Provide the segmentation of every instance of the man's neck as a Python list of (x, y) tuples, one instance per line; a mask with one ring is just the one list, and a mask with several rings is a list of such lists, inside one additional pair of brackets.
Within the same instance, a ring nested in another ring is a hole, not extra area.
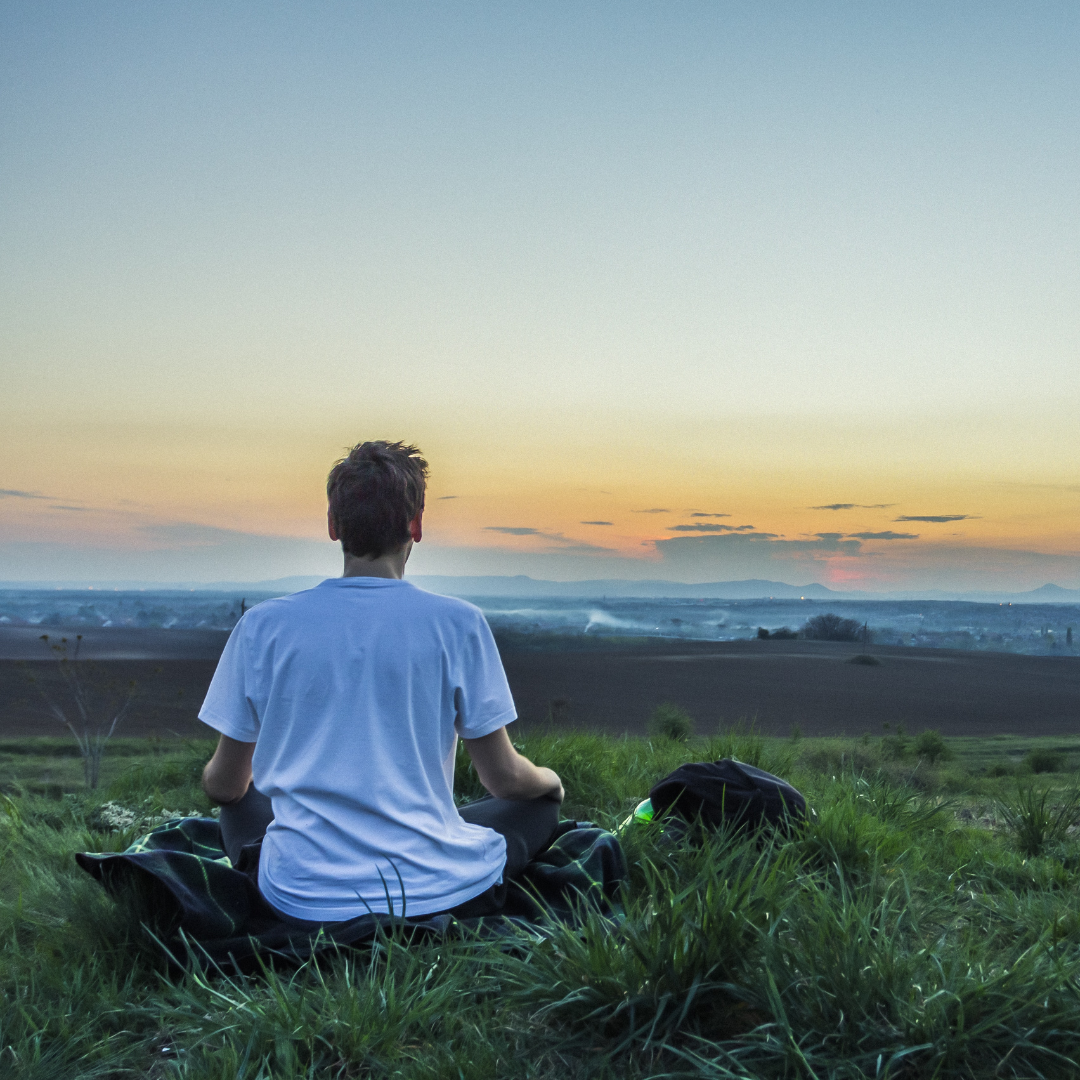
[(404, 569), (413, 545), (411, 539), (398, 551), (388, 553), (378, 557), (356, 556), (345, 553), (344, 562), (343, 577), (368, 577), (401, 580), (404, 574)]

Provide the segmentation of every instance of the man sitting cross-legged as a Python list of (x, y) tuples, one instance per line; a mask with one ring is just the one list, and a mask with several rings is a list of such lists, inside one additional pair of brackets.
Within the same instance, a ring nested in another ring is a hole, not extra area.
[[(518, 873), (553, 837), (564, 792), (559, 776), (516, 753), (505, 727), (517, 717), (500, 658), (483, 614), (465, 601), (427, 593), (401, 579), (413, 544), (421, 540), (427, 466), (415, 446), (371, 441), (357, 446), (332, 469), (327, 483), (329, 536), (342, 542), (345, 574), (307, 591), (263, 602), (243, 615), (228, 640), (199, 716), (222, 735), (203, 773), (203, 790), (221, 805), (221, 827), (227, 853), (235, 865), (243, 847), (258, 858), (258, 889), (287, 923), (304, 926), (341, 922), (369, 913), (484, 915), (500, 909), (506, 880)], [(455, 753), (459, 734), (490, 797), (458, 808), (453, 799)]]

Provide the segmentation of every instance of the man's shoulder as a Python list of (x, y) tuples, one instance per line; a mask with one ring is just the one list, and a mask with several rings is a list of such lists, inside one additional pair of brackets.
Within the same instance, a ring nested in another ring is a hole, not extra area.
[(472, 623), (483, 618), (482, 612), (476, 605), (459, 598), (427, 591), (409, 582), (410, 588), (405, 594), (410, 602), (421, 606), (435, 615), (440, 615), (452, 620), (456, 619)]
[[(364, 600), (374, 605), (364, 609), (374, 618), (388, 617), (394, 609), (410, 609), (410, 618), (470, 630), (485, 620), (480, 608), (464, 600), (426, 591), (406, 581), (395, 581), (392, 586), (363, 590)], [(331, 587), (319, 587), (264, 601), (249, 610), (243, 619), (248, 635), (271, 632), (278, 627), (336, 618), (353, 610), (352, 603), (358, 598), (352, 588)]]

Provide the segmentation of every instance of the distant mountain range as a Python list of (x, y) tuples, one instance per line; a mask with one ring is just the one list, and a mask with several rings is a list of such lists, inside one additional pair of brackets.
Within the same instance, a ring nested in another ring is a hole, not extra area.
[(816, 599), (843, 598), (845, 595), (818, 584), (799, 586), (759, 579), (738, 581), (689, 584), (658, 579), (644, 580), (602, 579), (564, 582), (533, 579), (524, 575), (509, 577), (456, 577), (420, 575), (410, 579), (425, 590), (452, 595), (484, 597), (591, 598), (678, 598), (755, 599), (766, 598), (795, 599), (805, 597)]
[[(450, 576), (416, 575), (407, 579), (429, 591), (464, 597), (520, 598), (690, 598), (748, 600), (768, 598), (830, 600), (933, 600), (990, 603), (1080, 603), (1080, 589), (1067, 589), (1050, 583), (1026, 592), (977, 591), (967, 592), (937, 590), (893, 592), (839, 591), (815, 583), (799, 586), (761, 579), (690, 584), (659, 579), (647, 580), (602, 579), (581, 581), (549, 581), (525, 576)], [(138, 581), (65, 582), (59, 581), (21, 582), (0, 582), (0, 589), (59, 589), (173, 591), (220, 591), (243, 595), (261, 593), (286, 594), (315, 586), (325, 578), (317, 576), (298, 576), (257, 582), (161, 583)]]

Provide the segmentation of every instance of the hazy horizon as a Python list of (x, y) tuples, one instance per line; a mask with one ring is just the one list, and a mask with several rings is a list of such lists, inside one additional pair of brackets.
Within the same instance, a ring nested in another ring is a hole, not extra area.
[(183, 4), (12, 2), (0, 12), (0, 55), (7, 78), (0, 104), (0, 361), (4, 450), (0, 466), (0, 580), (254, 581), (339, 571), (340, 553), (324, 536), (324, 475), (348, 445), (366, 437), (415, 441), (432, 463), (424, 536), (410, 563), (412, 574), (688, 581), (782, 580), (856, 591), (1026, 591), (1050, 582), (1080, 588), (1078, 187), (1080, 9), (1071, 4), (654, 4)]
[[(693, 599), (698, 598), (742, 600), (767, 599), (860, 600), (892, 600), (961, 601), (979, 604), (997, 604), (1004, 601), (1043, 605), (1060, 604), (1075, 605), (1080, 599), (1080, 592), (1049, 582), (1030, 590), (1014, 591), (988, 590), (885, 590), (833, 589), (813, 581), (798, 583), (752, 579), (721, 581), (682, 582), (661, 578), (568, 578), (564, 579), (536, 578), (524, 575), (425, 575), (406, 572), (406, 579), (428, 590), (466, 597), (498, 597), (506, 599), (557, 598)], [(315, 586), (327, 577), (319, 575), (299, 575), (274, 579), (198, 581), (153, 581), (125, 579), (71, 580), (46, 579), (21, 581), (0, 579), (0, 593), (82, 594), (90, 592), (101, 594), (217, 593), (222, 594), (281, 595)]]

